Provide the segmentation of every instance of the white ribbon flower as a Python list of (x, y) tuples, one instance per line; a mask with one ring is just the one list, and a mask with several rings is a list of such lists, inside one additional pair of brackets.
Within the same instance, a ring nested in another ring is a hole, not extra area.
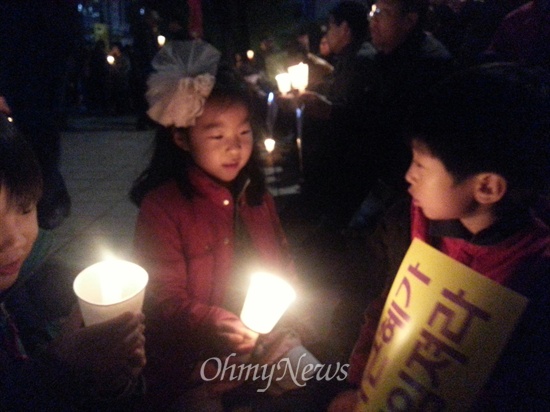
[(148, 89), (146, 96), (149, 106), (147, 113), (151, 119), (166, 127), (174, 126), (179, 127), (188, 127), (194, 125), (196, 118), (202, 114), (205, 102), (214, 87), (215, 81), (215, 76), (221, 53), (209, 44), (201, 40), (185, 41), (174, 41), (167, 44), (155, 57), (152, 63), (156, 72), (152, 74), (148, 80)]

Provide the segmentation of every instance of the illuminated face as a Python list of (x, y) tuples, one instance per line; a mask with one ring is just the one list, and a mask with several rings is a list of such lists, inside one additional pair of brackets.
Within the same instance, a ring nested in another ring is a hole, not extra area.
[(410, 184), (409, 191), (415, 205), (419, 206), (427, 218), (434, 220), (465, 219), (471, 217), (475, 214), (478, 205), (474, 198), (475, 183), (473, 177), (460, 182), (456, 183), (441, 161), (430, 153), (427, 148), (417, 143), (413, 143), (413, 159), (405, 177), (406, 181)]
[(320, 55), (325, 57), (330, 55), (330, 49), (328, 41), (326, 35), (322, 37), (319, 46), (319, 53)]
[(10, 201), (7, 191), (5, 187), (0, 187), (0, 293), (11, 287), (17, 279), (21, 268), (25, 260), (28, 256), (37, 237), (38, 233), (37, 215), (36, 204), (30, 205), (28, 209), (23, 209), (15, 202)]
[(416, 23), (416, 21), (411, 19), (412, 14), (403, 13), (400, 6), (399, 1), (391, 0), (378, 0), (369, 13), (369, 28), (371, 36), (371, 43), (377, 50), (387, 54), (391, 52), (405, 41), (408, 35)]
[(253, 135), (247, 108), (241, 104), (222, 104), (215, 101), (206, 103), (203, 114), (197, 118), (196, 125), (191, 127), (188, 139), (180, 144), (176, 143), (185, 150), (189, 151), (196, 165), (210, 175), (224, 183), (229, 183), (233, 181), (248, 161), (251, 155), (253, 146)]

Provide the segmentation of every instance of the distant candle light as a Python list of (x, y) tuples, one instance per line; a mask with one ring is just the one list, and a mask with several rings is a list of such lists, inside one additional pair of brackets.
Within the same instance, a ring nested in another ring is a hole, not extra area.
[(157, 41), (159, 46), (162, 47), (163, 47), (166, 41), (166, 37), (162, 35), (158, 35), (160, 36), (157, 36)]
[(248, 50), (246, 54), (247, 54), (247, 58), (250, 60), (252, 60), (254, 57), (254, 51), (252, 50)]
[(266, 149), (267, 152), (269, 153), (273, 152), (274, 148), (275, 148), (276, 142), (274, 139), (270, 138), (266, 138), (264, 141), (264, 145)]
[(282, 74), (278, 74), (275, 78), (276, 79), (279, 91), (280, 91), (283, 95), (291, 91), (292, 86), (291, 85), (291, 79), (289, 73), (280, 73)]

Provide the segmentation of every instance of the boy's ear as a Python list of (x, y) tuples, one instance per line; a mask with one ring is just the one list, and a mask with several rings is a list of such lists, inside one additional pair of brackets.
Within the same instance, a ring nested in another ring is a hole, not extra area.
[(180, 131), (176, 130), (173, 131), (172, 137), (174, 144), (183, 150), (188, 151), (190, 150), (189, 145), (188, 136)]
[(341, 22), (340, 26), (343, 30), (347, 38), (351, 41), (352, 37), (352, 33), (349, 25), (347, 21), (345, 21), (345, 20)]
[(496, 173), (481, 173), (476, 176), (476, 181), (474, 197), (477, 202), (481, 204), (488, 205), (495, 204), (503, 198), (507, 190), (507, 182), (505, 178)]

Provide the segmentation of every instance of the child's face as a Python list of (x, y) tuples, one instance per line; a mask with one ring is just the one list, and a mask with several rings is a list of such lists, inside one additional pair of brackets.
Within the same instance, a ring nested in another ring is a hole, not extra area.
[(475, 184), (474, 179), (470, 178), (458, 183), (454, 181), (453, 177), (447, 170), (442, 162), (431, 154), (428, 149), (417, 142), (413, 142), (413, 158), (410, 166), (405, 176), (406, 181), (410, 184), (409, 192), (413, 199), (414, 204), (420, 207), (427, 218), (434, 220), (465, 219), (472, 216), (476, 212), (477, 204), (474, 198)]
[(28, 256), (36, 239), (38, 234), (37, 213), (35, 204), (32, 204), (28, 209), (24, 210), (15, 202), (10, 202), (6, 188), (2, 186), (0, 189), (0, 293), (11, 287), (16, 281), (23, 263)]
[(232, 182), (248, 161), (251, 155), (253, 146), (253, 137), (247, 108), (241, 104), (224, 105), (215, 102), (211, 102), (206, 104), (203, 114), (197, 118), (196, 124), (190, 130), (188, 142), (176, 143), (185, 150), (189, 151), (195, 163), (207, 173), (225, 183)]

